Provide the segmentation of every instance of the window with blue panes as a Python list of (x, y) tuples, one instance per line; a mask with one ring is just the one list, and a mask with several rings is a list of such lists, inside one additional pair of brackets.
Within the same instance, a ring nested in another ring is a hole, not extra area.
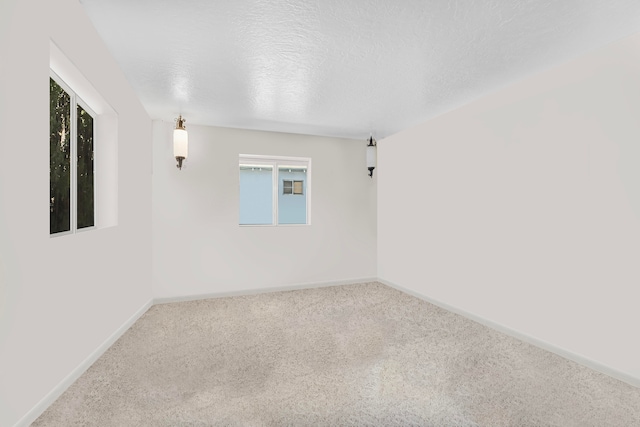
[(240, 186), (239, 197), (240, 202), (239, 211), (239, 225), (283, 225), (310, 224), (310, 206), (311, 158), (281, 157), (250, 155), (239, 155), (239, 182)]

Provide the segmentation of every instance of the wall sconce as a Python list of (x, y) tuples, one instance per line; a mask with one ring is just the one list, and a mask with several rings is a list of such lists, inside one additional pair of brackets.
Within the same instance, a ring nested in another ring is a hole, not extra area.
[(177, 166), (181, 171), (183, 160), (187, 159), (188, 155), (188, 135), (184, 125), (185, 119), (180, 115), (176, 120), (176, 127), (173, 134), (173, 141), (174, 155), (177, 161)]
[(376, 151), (377, 143), (375, 139), (370, 135), (366, 149), (366, 160), (367, 166), (369, 173), (370, 178), (373, 176), (373, 172), (376, 166), (377, 155)]

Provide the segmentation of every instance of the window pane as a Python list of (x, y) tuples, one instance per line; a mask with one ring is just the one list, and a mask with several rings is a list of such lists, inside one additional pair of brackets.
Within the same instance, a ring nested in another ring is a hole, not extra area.
[[(306, 171), (300, 168), (296, 169), (288, 167), (279, 167), (279, 186), (280, 184), (279, 193), (283, 195), (278, 198), (278, 224), (306, 224), (307, 213), (306, 198), (295, 193), (296, 188), (303, 193), (306, 186)], [(284, 190), (284, 183), (288, 181), (288, 194)]]
[(93, 166), (94, 162), (93, 135), (94, 128), (93, 123), (93, 117), (80, 106), (78, 104), (77, 111), (77, 229), (94, 226), (94, 173)]
[(283, 183), (283, 194), (291, 194), (293, 193), (292, 189), (292, 181), (288, 180), (284, 180)]
[(70, 159), (70, 134), (71, 130), (70, 115), (70, 97), (54, 80), (50, 78), (50, 230), (51, 234), (70, 230), (71, 207), (70, 192), (70, 180), (71, 176)]
[(272, 212), (273, 210), (273, 168), (269, 166), (256, 167), (240, 165), (240, 225), (258, 225), (273, 224)]

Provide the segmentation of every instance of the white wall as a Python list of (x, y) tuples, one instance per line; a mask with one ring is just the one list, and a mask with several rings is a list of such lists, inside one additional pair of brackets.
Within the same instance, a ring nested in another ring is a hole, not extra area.
[[(0, 426), (12, 426), (31, 410), (130, 318), (151, 301), (151, 122), (85, 15), (77, 0), (48, 0), (26, 1), (4, 0), (0, 4), (0, 149), (0, 319)], [(50, 239), (48, 206), (49, 182), (49, 89), (49, 60), (50, 38), (54, 41), (118, 114), (118, 226)]]
[(378, 274), (381, 279), (480, 318), (588, 360), (640, 386), (640, 342), (638, 338), (640, 287), (640, 33), (522, 82), (379, 142), (378, 232)]
[[(181, 171), (176, 168), (172, 152), (172, 123), (154, 121), (153, 132), (154, 167), (153, 174), (153, 275), (154, 297), (161, 298), (215, 294), (376, 277), (376, 214), (375, 181), (368, 177), (365, 162), (365, 142), (290, 134), (187, 125), (189, 136), (189, 158)], [(238, 156), (242, 154), (312, 157), (311, 226), (239, 227), (239, 183)]]

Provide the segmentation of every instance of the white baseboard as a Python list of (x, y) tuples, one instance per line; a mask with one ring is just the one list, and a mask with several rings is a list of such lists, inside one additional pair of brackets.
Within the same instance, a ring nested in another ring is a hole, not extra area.
[(337, 286), (371, 282), (375, 282), (379, 280), (374, 277), (368, 277), (366, 278), (360, 278), (322, 282), (304, 283), (291, 285), (249, 289), (234, 291), (214, 293), (200, 294), (183, 296), (156, 298), (153, 300), (154, 304), (163, 304), (167, 303), (191, 301), (214, 298), (219, 298), (237, 296), (252, 295), (266, 293), (316, 288)]
[(100, 358), (105, 351), (116, 342), (152, 305), (151, 299), (139, 309), (94, 351), (85, 359), (69, 374), (61, 381), (42, 399), (13, 426), (16, 427), (27, 427), (32, 423), (59, 397), (96, 361)]
[(534, 337), (493, 321), (481, 317), (437, 300), (431, 298), (409, 289), (383, 279), (377, 278), (378, 282), (418, 298), (449, 311), (460, 315), (495, 330), (558, 355), (562, 357), (622, 381), (640, 389), (640, 379), (626, 373), (593, 360)]

